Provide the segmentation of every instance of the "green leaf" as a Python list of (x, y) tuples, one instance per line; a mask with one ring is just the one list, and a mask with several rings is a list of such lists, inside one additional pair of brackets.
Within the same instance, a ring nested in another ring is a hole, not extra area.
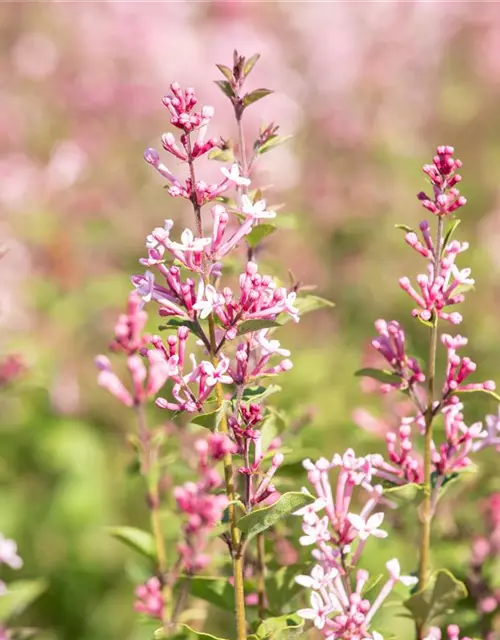
[(409, 610), (417, 624), (424, 625), (443, 613), (449, 613), (456, 601), (467, 597), (467, 590), (464, 584), (455, 578), (452, 573), (447, 570), (441, 569), (432, 575), (429, 585), (426, 589), (419, 591), (413, 595), (402, 604)]
[[(244, 390), (242, 396), (242, 401), (247, 402), (254, 402), (260, 400), (281, 390), (281, 386), (272, 384), (266, 387), (264, 386), (249, 387)], [(236, 394), (231, 398), (236, 400)]]
[(376, 576), (371, 576), (365, 584), (361, 592), (362, 596), (367, 594), (375, 588), (381, 581), (384, 577), (383, 574), (380, 574)]
[[(186, 624), (179, 624), (175, 626), (180, 630), (187, 632), (186, 638), (197, 638), (209, 640), (228, 640), (208, 633), (198, 631), (193, 629)], [(154, 635), (154, 640), (163, 640), (171, 637), (171, 631), (165, 632), (165, 629), (158, 629)]]
[(304, 622), (298, 615), (294, 614), (281, 615), (283, 616), (269, 618), (262, 622), (257, 629), (256, 636), (260, 639), (270, 639), (277, 640), (282, 638), (283, 640), (291, 638), (293, 630), (297, 630), (303, 626)]
[(235, 160), (234, 153), (232, 149), (224, 149), (214, 148), (209, 152), (208, 157), (210, 159), (232, 164)]
[(304, 589), (294, 580), (298, 575), (309, 572), (309, 568), (299, 565), (288, 565), (270, 573), (266, 580), (266, 593), (271, 612), (282, 613), (284, 608), (290, 608), (290, 603), (294, 597), (298, 595)]
[(443, 241), (442, 250), (441, 255), (443, 255), (445, 249), (452, 237), (455, 232), (461, 221), (460, 219), (454, 219), (449, 226)]
[(119, 540), (151, 560), (156, 561), (156, 548), (154, 538), (151, 533), (133, 527), (125, 526), (119, 526), (115, 527), (107, 527), (106, 530), (111, 536)]
[(247, 60), (243, 68), (243, 74), (245, 78), (250, 74), (260, 57), (260, 53), (256, 53)]
[(254, 320), (248, 320), (241, 323), (238, 327), (238, 335), (243, 335), (250, 332), (254, 332), (259, 331), (265, 329), (273, 328), (282, 326), (281, 323), (274, 320), (264, 319), (256, 319)]
[(364, 368), (355, 372), (355, 377), (369, 377), (378, 381), (385, 384), (399, 384), (402, 382), (402, 378), (398, 375), (388, 370), (385, 370), (373, 368)]
[(178, 318), (169, 318), (165, 324), (159, 326), (159, 330), (177, 329), (180, 327), (187, 327), (191, 332), (200, 337), (201, 337), (199, 328), (194, 321)]
[(421, 485), (414, 483), (408, 483), (403, 485), (392, 487), (385, 489), (383, 495), (388, 498), (397, 502), (407, 504), (421, 498), (425, 488)]
[(43, 580), (38, 579), (34, 580), (18, 580), (11, 582), (7, 585), (7, 592), (0, 597), (0, 620), (2, 623), (7, 621), (12, 617), (21, 613), (47, 589), (47, 583)]
[(266, 223), (262, 223), (254, 226), (250, 233), (246, 236), (246, 240), (250, 247), (254, 248), (265, 238), (273, 233), (277, 228), (276, 224)]
[(219, 70), (226, 78), (229, 82), (231, 82), (233, 78), (233, 74), (232, 70), (228, 67), (224, 65), (220, 64), (216, 64), (216, 66)]
[(295, 511), (315, 501), (312, 495), (299, 492), (289, 492), (284, 494), (271, 506), (256, 510), (250, 513), (238, 520), (238, 527), (246, 536), (248, 540), (271, 527), (283, 518), (291, 514)]
[(307, 295), (303, 296), (298, 296), (295, 302), (294, 306), (299, 309), (299, 315), (301, 315), (324, 308), (331, 308), (335, 307), (335, 303), (316, 295)]
[(219, 409), (212, 412), (198, 415), (190, 419), (190, 423), (201, 426), (210, 430), (211, 431), (216, 431), (220, 423), (226, 409), (225, 402)]
[(265, 153), (282, 144), (294, 136), (290, 135), (282, 136), (275, 135), (270, 137), (261, 145), (256, 149), (257, 153), (261, 154)]
[(187, 581), (189, 584), (189, 592), (192, 596), (207, 602), (224, 610), (234, 612), (235, 604), (234, 587), (228, 582), (227, 578), (200, 576), (186, 577), (182, 576), (178, 582), (180, 586)]
[(273, 91), (265, 88), (260, 88), (246, 94), (243, 98), (243, 102), (244, 108), (255, 102), (274, 92)]
[(488, 395), (492, 397), (497, 401), (500, 402), (500, 397), (498, 394), (491, 390), (483, 389), (476, 389), (464, 390), (459, 388), (453, 391), (454, 394), (467, 393), (483, 393)]
[(406, 225), (402, 224), (397, 224), (396, 223), (395, 228), (405, 231), (407, 233), (413, 232), (413, 229), (410, 227)]
[(215, 84), (221, 89), (224, 94), (230, 98), (235, 98), (235, 94), (233, 89), (231, 86), (230, 82), (221, 80), (219, 81), (215, 81)]

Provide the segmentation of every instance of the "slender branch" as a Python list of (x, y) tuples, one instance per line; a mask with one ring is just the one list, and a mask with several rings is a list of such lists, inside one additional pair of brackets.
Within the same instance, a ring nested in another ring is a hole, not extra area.
[[(234, 484), (232, 454), (228, 451), (224, 456), (223, 463), (227, 497), (229, 501), (228, 505), (231, 540), (233, 555), (233, 568), (236, 612), (237, 640), (246, 640), (246, 624), (243, 571), (243, 559), (241, 539), (241, 533), (237, 525), (237, 517), (235, 501), (236, 494)], [(215, 368), (218, 364), (218, 359), (216, 354), (217, 344), (213, 315), (209, 315), (209, 332), (211, 347), (211, 358)], [(223, 407), (224, 399), (222, 386), (219, 382), (215, 387), (217, 406), (218, 410)], [(223, 410), (220, 422), (220, 430), (227, 435), (229, 431), (226, 415)]]
[[(428, 403), (426, 412), (424, 462), (424, 498), (422, 506), (422, 523), (420, 545), (419, 578), (419, 590), (427, 588), (430, 563), (430, 543), (432, 512), (431, 460), (433, 433), (434, 409), (433, 405), (434, 401), (436, 368), (436, 361), (438, 330), (438, 318), (436, 314), (430, 332), (430, 341), (428, 371)], [(443, 219), (439, 215), (438, 220), (434, 260), (434, 278), (438, 277), (440, 272), (441, 252), (441, 247), (443, 235)], [(423, 638), (424, 624), (416, 624), (416, 640)]]
[[(143, 403), (140, 402), (135, 405), (136, 417), (137, 415), (139, 437), (141, 445), (141, 472), (145, 479), (148, 489), (148, 505), (150, 516), (150, 524), (155, 544), (157, 564), (157, 570), (161, 578), (162, 582), (164, 582), (168, 567), (168, 562), (159, 509), (160, 504), (160, 500), (157, 480), (155, 476), (155, 466), (157, 463), (157, 456), (155, 451), (151, 448), (150, 435), (147, 425), (145, 407)], [(164, 626), (166, 622), (168, 607), (170, 602), (171, 590), (169, 585), (164, 583), (162, 592), (164, 601), (164, 608), (162, 619)]]
[[(233, 474), (233, 465), (231, 452), (227, 452), (223, 459), (226, 493), (229, 503), (228, 509), (229, 515), (233, 568), (235, 596), (235, 608), (237, 632), (237, 640), (245, 640), (247, 635), (244, 594), (243, 561), (241, 546), (241, 535), (237, 525), (237, 514), (234, 501), (236, 497)], [(190, 136), (186, 135), (186, 147), (192, 190), (192, 202), (195, 215), (198, 236), (203, 238), (203, 231), (201, 207), (197, 200), (195, 189), (196, 180), (192, 155)], [(217, 347), (217, 341), (215, 330), (214, 313), (208, 316), (209, 334), (209, 351), (211, 360), (214, 367), (218, 366)], [(218, 383), (215, 388), (217, 409), (222, 409), (224, 402), (222, 385)], [(223, 410), (220, 422), (220, 429), (224, 434), (229, 434), (229, 427), (225, 413)], [(209, 282), (205, 267), (203, 275), (206, 284)]]

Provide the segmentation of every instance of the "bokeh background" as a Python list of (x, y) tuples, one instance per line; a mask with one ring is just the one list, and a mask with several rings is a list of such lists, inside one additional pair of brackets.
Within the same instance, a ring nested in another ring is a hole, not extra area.
[[(229, 105), (212, 81), (218, 77), (214, 63), (230, 64), (233, 47), (245, 55), (262, 54), (249, 84), (276, 90), (250, 111), (245, 128), (250, 141), (261, 122), (275, 122), (294, 139), (263, 158), (255, 177), (272, 203), (285, 202), (286, 229), (268, 241), (260, 257), (285, 277), (287, 268), (336, 303), (336, 309), (309, 315), (297, 326), (287, 326), (281, 340), (292, 350), (295, 367), (286, 377), (276, 404), (289, 410), (297, 425), (304, 424), (292, 444), (296, 455), (329, 455), (353, 445), (360, 453), (382, 449), (382, 442), (358, 426), (362, 409), (382, 418), (395, 409), (376, 394), (366, 394), (352, 373), (366, 361), (375, 318), (403, 319), (417, 354), (425, 356), (426, 330), (409, 318), (410, 302), (396, 284), (401, 275), (413, 276), (423, 264), (405, 245), (396, 223), (416, 225), (424, 214), (414, 195), (424, 187), (421, 165), (431, 160), (436, 144), (453, 144), (464, 164), (462, 192), (468, 199), (458, 237), (472, 244), (467, 256), (477, 284), (466, 300), (460, 332), (470, 337), (469, 355), (480, 363), (478, 379), (500, 379), (499, 303), (500, 287), (500, 9), (497, 3), (455, 2), (115, 2), (1, 2), (0, 9), (0, 241), (5, 253), (0, 262), (0, 355), (21, 354), (27, 371), (0, 393), (0, 531), (17, 540), (25, 563), (23, 577), (45, 576), (49, 589), (23, 616), (22, 623), (42, 628), (44, 640), (129, 640), (143, 638), (132, 611), (134, 572), (130, 553), (105, 534), (104, 527), (120, 523), (147, 527), (142, 484), (127, 471), (133, 457), (125, 435), (134, 429), (133, 418), (95, 384), (93, 357), (107, 348), (116, 315), (122, 309), (148, 232), (169, 216), (179, 221), (189, 213), (183, 203), (169, 199), (142, 158), (142, 149), (155, 144), (170, 125), (161, 100), (172, 80), (195, 87), (201, 100), (217, 108), (211, 135), (235, 136)], [(500, 487), (497, 455), (482, 455), (480, 471), (449, 491), (436, 532), (435, 563), (466, 577), (471, 537), (485, 532), (484, 500)], [(415, 530), (398, 516), (390, 543), (373, 545), (367, 568), (381, 569), (383, 560), (398, 554), (406, 571), (415, 569)], [(482, 638), (491, 616), (478, 614), (471, 598), (460, 606), (457, 618), (470, 633)], [(471, 398), (466, 415), (473, 421), (497, 410), (490, 400)], [(500, 570), (490, 579), (500, 587)]]

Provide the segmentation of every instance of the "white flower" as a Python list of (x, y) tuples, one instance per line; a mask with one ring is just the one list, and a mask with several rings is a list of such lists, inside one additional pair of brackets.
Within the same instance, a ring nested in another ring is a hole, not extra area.
[(17, 553), (17, 544), (13, 540), (7, 539), (0, 533), (0, 563), (6, 564), (13, 569), (19, 569), (23, 566), (23, 561)]
[(226, 374), (229, 367), (229, 358), (222, 358), (215, 368), (211, 363), (206, 361), (202, 363), (205, 374), (207, 375), (206, 382), (208, 386), (214, 386), (218, 383), (231, 384), (233, 381), (230, 375)]
[(169, 244), (169, 248), (174, 250), (183, 251), (188, 251), (199, 252), (203, 251), (204, 247), (211, 243), (211, 238), (195, 238), (191, 230), (186, 228), (181, 235), (181, 243), (172, 242)]
[(151, 234), (147, 236), (146, 241), (146, 247), (149, 249), (157, 248), (159, 244), (164, 245), (168, 239), (170, 231), (173, 226), (173, 220), (165, 220), (165, 224), (163, 228), (159, 227), (155, 228)]
[(275, 217), (276, 213), (273, 211), (266, 211), (266, 203), (263, 199), (253, 203), (247, 195), (242, 195), (242, 213), (255, 219), (263, 219), (265, 218), (270, 219)]
[(200, 319), (206, 319), (221, 303), (221, 297), (212, 285), (205, 286), (201, 280), (198, 292), (197, 301), (192, 307), (199, 312)]
[(398, 560), (395, 558), (386, 563), (386, 568), (387, 568), (391, 578), (396, 582), (400, 582), (406, 586), (410, 587), (418, 583), (418, 578), (411, 576), (401, 576), (400, 571), (400, 565)]
[(246, 186), (250, 185), (251, 180), (240, 175), (238, 164), (234, 163), (229, 171), (226, 167), (222, 167), (221, 170), (222, 174), (230, 181), (237, 185)]
[(327, 616), (333, 610), (330, 604), (325, 605), (321, 596), (317, 593), (313, 591), (310, 596), (311, 608), (298, 610), (297, 615), (305, 619), (313, 621), (314, 625), (317, 629), (323, 629), (326, 623)]
[(378, 538), (386, 538), (388, 533), (378, 528), (382, 524), (384, 517), (384, 513), (380, 512), (370, 516), (367, 521), (359, 515), (348, 513), (347, 518), (350, 523), (358, 532), (359, 538), (362, 540), (366, 540), (371, 535)]
[(293, 319), (297, 322), (299, 321), (299, 309), (294, 306), (297, 296), (296, 292), (291, 292), (287, 294), (285, 304), (285, 309), (289, 312)]
[(280, 342), (277, 340), (268, 340), (266, 337), (267, 329), (258, 332), (255, 339), (261, 348), (263, 356), (277, 354), (287, 357), (290, 356), (290, 351), (280, 347)]
[(295, 578), (295, 582), (300, 585), (317, 591), (329, 585), (335, 578), (338, 574), (337, 570), (333, 568), (326, 572), (326, 573), (321, 565), (316, 565), (312, 568), (310, 576), (300, 575)]
[(325, 542), (329, 541), (331, 537), (328, 528), (329, 524), (328, 517), (326, 516), (310, 524), (304, 522), (303, 526), (303, 530), (306, 535), (299, 537), (299, 543), (303, 546), (307, 546), (321, 542)]
[(322, 498), (317, 498), (314, 502), (303, 507), (292, 513), (294, 515), (303, 517), (304, 521), (308, 524), (312, 524), (317, 521), (318, 517), (316, 513), (321, 510), (324, 509), (327, 503), (326, 499)]
[(451, 268), (451, 274), (456, 281), (461, 285), (474, 285), (475, 281), (474, 279), (469, 277), (471, 273), (471, 268), (465, 268), (460, 271), (454, 263)]

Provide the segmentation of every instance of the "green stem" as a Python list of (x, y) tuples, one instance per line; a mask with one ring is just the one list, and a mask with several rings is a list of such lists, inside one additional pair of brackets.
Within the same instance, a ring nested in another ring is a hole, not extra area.
[[(162, 528), (159, 508), (160, 504), (160, 500), (156, 475), (157, 456), (155, 452), (151, 447), (149, 430), (147, 426), (146, 416), (144, 404), (140, 403), (135, 406), (137, 418), (139, 438), (141, 445), (141, 472), (145, 478), (148, 489), (148, 504), (150, 515), (150, 524), (155, 544), (157, 564), (157, 570), (162, 580), (165, 580), (168, 568), (168, 563), (165, 543)], [(164, 624), (168, 617), (167, 613), (171, 595), (169, 586), (165, 583), (162, 591), (164, 602), (164, 614), (162, 618)]]
[[(435, 388), (437, 343), (438, 337), (438, 318), (436, 314), (430, 332), (430, 341), (428, 371), (428, 402), (425, 419), (424, 472), (423, 484), (424, 488), (424, 497), (421, 515), (422, 523), (420, 543), (419, 582), (419, 590), (425, 589), (428, 585), (430, 562), (430, 547), (432, 512), (431, 457), (432, 449), (434, 412), (433, 407)], [(437, 237), (434, 252), (434, 279), (440, 275), (441, 247), (443, 236), (443, 218), (438, 216)], [(425, 624), (416, 624), (416, 640), (423, 638), (425, 630)]]
[[(235, 596), (235, 608), (237, 631), (237, 640), (246, 640), (246, 619), (244, 593), (243, 562), (243, 554), (241, 533), (237, 525), (237, 515), (235, 501), (236, 495), (234, 483), (232, 456), (228, 451), (223, 458), (226, 493), (229, 502), (228, 506), (230, 529)], [(216, 353), (217, 345), (213, 315), (209, 315), (209, 336), (211, 347), (211, 358), (215, 368), (218, 364), (218, 359)], [(215, 388), (217, 409), (223, 408), (224, 399), (222, 385), (218, 383)], [(229, 430), (226, 414), (222, 411), (220, 426), (220, 431), (228, 436)]]

